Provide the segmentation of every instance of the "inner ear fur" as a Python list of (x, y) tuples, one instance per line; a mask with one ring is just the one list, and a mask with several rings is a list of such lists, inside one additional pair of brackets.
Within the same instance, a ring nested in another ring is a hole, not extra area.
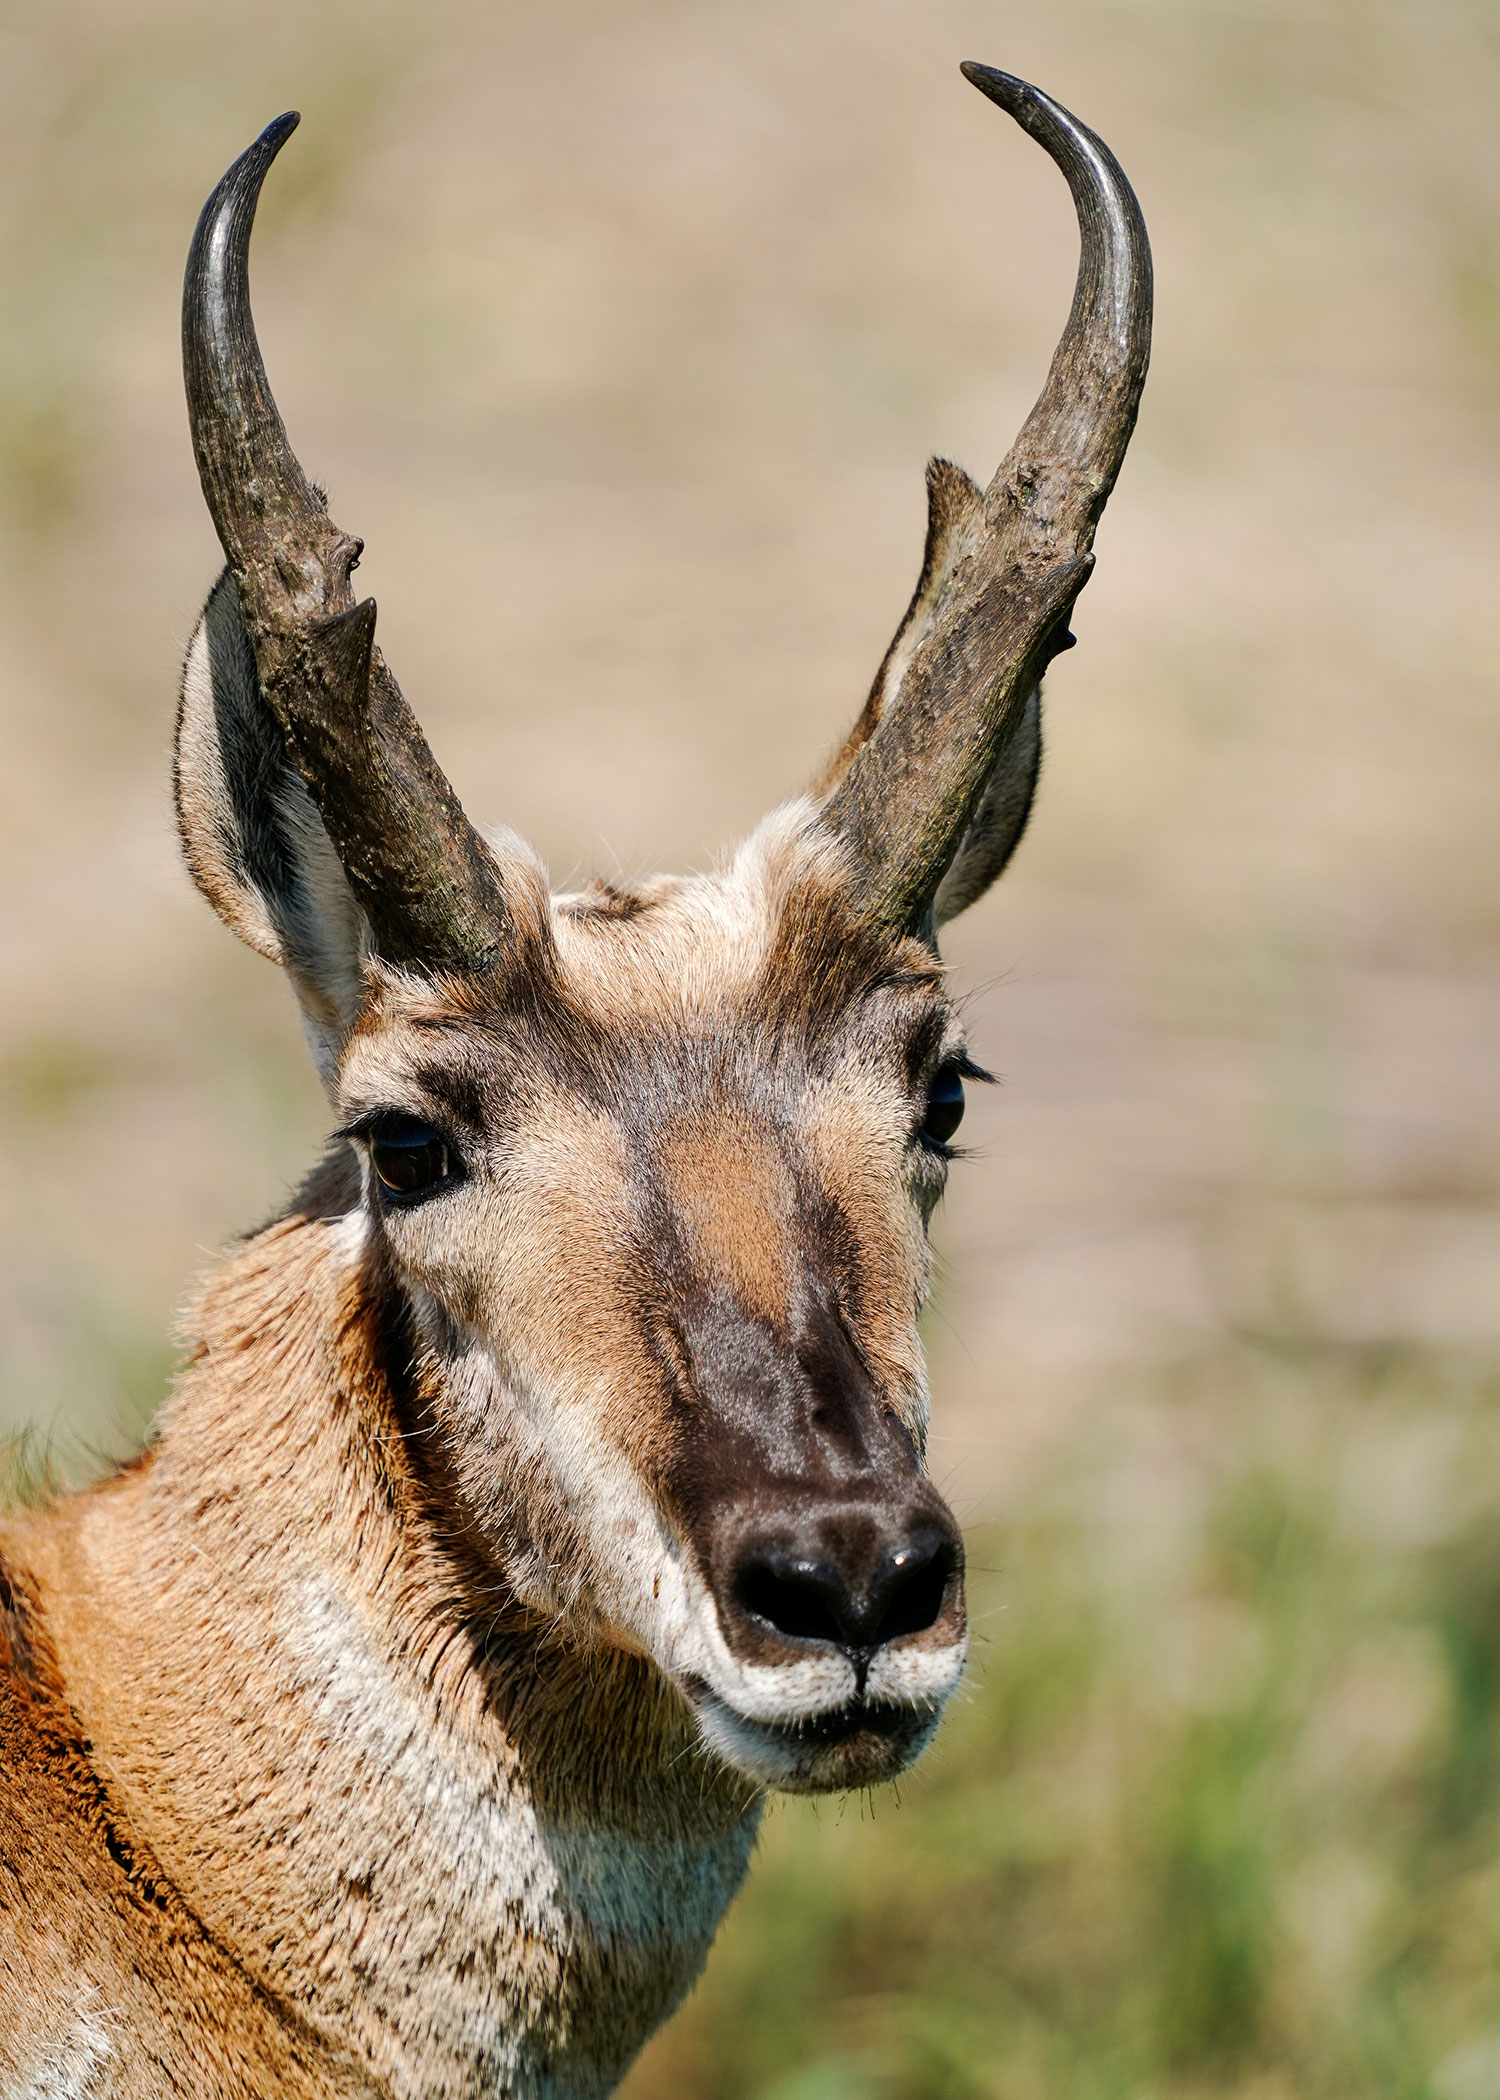
[(284, 966), (293, 982), (320, 1071), (328, 1082), (363, 1002), (368, 931), (319, 814), (286, 750), (282, 733), (262, 696), (253, 651), (242, 620), (236, 582), (227, 568), (214, 585), (192, 637), (185, 662), (175, 741), (174, 788), (179, 829), (191, 876), (227, 926), (257, 952)]
[(997, 758), (979, 804), (937, 892), (933, 907), (935, 923), (940, 927), (981, 897), (1004, 871), (1024, 833), (1034, 801), (1042, 757), (1041, 684), (1029, 691), (1015, 726)]
[[(922, 569), (911, 602), (886, 653), (860, 717), (815, 784), (814, 793), (821, 801), (833, 793), (855, 756), (895, 708), (906, 671), (924, 642), (940, 627), (959, 577), (985, 540), (984, 493), (963, 469), (945, 459), (932, 459), (927, 470), (928, 522)], [(1040, 684), (1028, 694), (1013, 729), (999, 753), (974, 814), (939, 887), (932, 910), (938, 927), (975, 902), (1002, 873), (1024, 832), (1034, 797), (1041, 761)]]

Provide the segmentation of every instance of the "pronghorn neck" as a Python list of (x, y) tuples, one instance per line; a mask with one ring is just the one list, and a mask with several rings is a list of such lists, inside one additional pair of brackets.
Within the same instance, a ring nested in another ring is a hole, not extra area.
[(760, 1799), (748, 1782), (705, 1760), (686, 1709), (652, 1664), (613, 1648), (578, 1652), (518, 1612), (502, 1579), (432, 1519), (432, 1488), (398, 1386), (402, 1326), (366, 1259), (346, 1181), (329, 1174), (292, 1215), (251, 1240), (214, 1278), (203, 1298), (195, 1356), (149, 1457), (109, 1486), (55, 1512), (35, 1543), (43, 1611), (69, 1696), (112, 1809), (215, 1939), (261, 1986), (392, 2094), (603, 2093), (693, 1980), (748, 1860)]

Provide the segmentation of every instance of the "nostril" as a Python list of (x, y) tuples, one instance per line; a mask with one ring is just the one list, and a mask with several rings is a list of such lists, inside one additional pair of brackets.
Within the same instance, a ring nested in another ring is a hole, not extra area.
[(883, 1592), (877, 1599), (878, 1617), (872, 1645), (878, 1647), (901, 1637), (925, 1631), (937, 1621), (943, 1609), (955, 1564), (954, 1548), (945, 1541), (928, 1546), (909, 1548), (895, 1556)]
[(854, 1585), (835, 1562), (765, 1548), (752, 1552), (740, 1565), (733, 1582), (734, 1601), (740, 1613), (756, 1618), (789, 1641), (828, 1643), (869, 1655), (887, 1643), (928, 1630), (941, 1617), (958, 1564), (958, 1548), (952, 1539), (930, 1534), (912, 1539), (885, 1557), (871, 1581)]
[(841, 1643), (846, 1638), (842, 1622), (847, 1603), (832, 1571), (813, 1564), (776, 1565), (758, 1560), (742, 1570), (734, 1589), (741, 1609), (764, 1620), (787, 1638)]

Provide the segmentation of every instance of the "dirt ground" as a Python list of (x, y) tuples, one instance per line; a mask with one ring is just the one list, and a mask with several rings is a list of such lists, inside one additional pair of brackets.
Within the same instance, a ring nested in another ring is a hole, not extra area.
[(0, 1426), (34, 1423), (69, 1455), (130, 1444), (164, 1384), (172, 1310), (226, 1237), (272, 1210), (317, 1144), (324, 1112), (284, 989), (217, 926), (180, 871), (167, 801), (168, 748), (179, 652), (216, 561), (183, 427), (176, 336), (181, 261), (201, 197), (264, 120), (294, 104), (305, 122), (273, 176), (255, 252), (261, 332), (294, 441), (367, 551), (385, 646), (472, 814), (526, 830), (555, 873), (701, 863), (805, 779), (856, 708), (916, 574), (926, 454), (946, 451), (987, 476), (1030, 402), (1066, 308), (1077, 249), (1064, 185), (1041, 154), (957, 76), (972, 55), (1033, 77), (1100, 129), (1136, 181), (1156, 248), (1158, 344), (1143, 414), (1067, 656), (1050, 679), (1046, 778), (1031, 832), (1005, 884), (951, 933), (979, 1054), (1005, 1081), (972, 1105), (974, 1145), (939, 1227), (945, 1274), (934, 1321), (939, 1469), (966, 1511), (1003, 1507), (1040, 1451), (1143, 1374), (1248, 1329), (1493, 1355), (1500, 1338), (1500, 729), (1494, 489), (1500, 431), (1500, 17), (1470, 0), (1112, 0), (555, 4), (207, 4), (57, 0), (0, 13), (0, 894)]

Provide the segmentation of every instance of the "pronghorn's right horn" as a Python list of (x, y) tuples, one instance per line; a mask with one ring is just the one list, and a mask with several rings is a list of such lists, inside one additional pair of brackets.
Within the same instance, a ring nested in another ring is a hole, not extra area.
[(233, 574), (263, 693), (320, 815), (382, 956), (430, 970), (481, 973), (498, 963), (507, 945), (508, 924), (500, 866), (467, 818), (374, 642), (375, 602), (355, 603), (349, 577), (363, 543), (339, 531), (293, 453), (266, 378), (249, 304), (248, 249), (259, 194), (270, 165), (300, 119), (293, 112), (276, 119), (226, 173), (203, 209), (190, 250), (184, 287), (183, 348), (189, 418), (204, 495)]

